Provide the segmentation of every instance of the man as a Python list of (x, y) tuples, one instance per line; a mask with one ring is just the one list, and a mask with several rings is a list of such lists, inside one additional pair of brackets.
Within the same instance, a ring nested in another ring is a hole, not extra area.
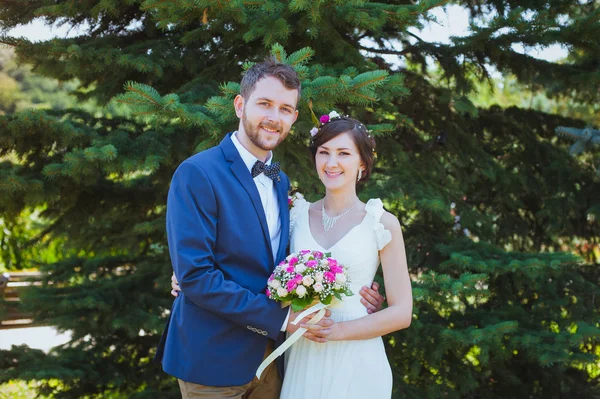
[[(167, 203), (167, 235), (174, 272), (183, 293), (174, 302), (170, 318), (157, 352), (157, 359), (162, 361), (164, 371), (177, 377), (183, 398), (278, 398), (282, 380), (274, 362), (269, 366), (259, 381), (253, 377), (260, 363), (273, 349), (273, 343), (283, 331), (294, 332), (299, 327), (291, 324), (297, 314), (266, 297), (265, 292), (267, 279), (278, 262), (285, 258), (288, 241), (289, 219), (287, 199), (289, 180), (272, 161), (272, 150), (284, 140), (298, 115), (297, 106), (300, 95), (300, 82), (294, 70), (272, 59), (251, 67), (242, 79), (241, 92), (234, 100), (235, 111), (240, 121), (237, 131), (225, 137), (219, 145), (191, 157), (182, 163), (173, 176)], [(311, 326), (305, 337), (317, 342), (325, 342), (333, 324), (328, 315), (318, 323)], [(379, 302), (367, 294), (375, 308)]]

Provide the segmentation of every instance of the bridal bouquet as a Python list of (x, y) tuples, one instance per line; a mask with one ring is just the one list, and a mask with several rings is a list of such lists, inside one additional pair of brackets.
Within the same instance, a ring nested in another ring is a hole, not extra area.
[[(325, 310), (332, 302), (334, 298), (342, 300), (342, 294), (348, 296), (353, 295), (349, 287), (349, 278), (346, 267), (340, 264), (334, 259), (330, 257), (331, 253), (323, 253), (319, 251), (303, 250), (298, 253), (292, 253), (276, 267), (269, 279), (266, 293), (269, 298), (287, 304), (291, 303), (292, 310), (296, 312), (305, 309), (290, 323), (295, 324), (306, 316), (316, 312), (307, 323), (312, 324), (316, 323), (325, 315)], [(256, 375), (258, 379), (268, 365), (295, 343), (307, 330), (303, 328), (299, 328), (268, 356), (261, 364), (257, 370)]]
[(350, 282), (346, 267), (340, 264), (334, 259), (330, 257), (331, 253), (323, 253), (319, 251), (303, 250), (298, 253), (292, 253), (276, 267), (268, 282), (266, 293), (269, 298), (285, 303), (291, 303), (292, 310), (296, 312), (305, 308), (312, 304), (320, 302), (325, 305), (330, 305), (333, 298), (342, 299), (342, 294), (348, 296), (353, 295), (349, 285)]

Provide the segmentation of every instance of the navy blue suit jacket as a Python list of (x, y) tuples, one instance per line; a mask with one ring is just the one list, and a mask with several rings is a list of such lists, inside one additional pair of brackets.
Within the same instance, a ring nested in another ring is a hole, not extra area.
[[(167, 236), (173, 268), (183, 293), (175, 299), (169, 321), (160, 343), (156, 358), (162, 361), (164, 371), (184, 381), (213, 386), (236, 386), (250, 382), (263, 358), (268, 340), (277, 338), (288, 311), (265, 295), (267, 281), (275, 266), (266, 219), (258, 191), (251, 175), (228, 134), (219, 145), (190, 157), (179, 166), (172, 179), (167, 202)], [(290, 179), (281, 172), (274, 184), (279, 202), (281, 225), (281, 236), (276, 262), (285, 258), (289, 235), (289, 214), (287, 200)]]

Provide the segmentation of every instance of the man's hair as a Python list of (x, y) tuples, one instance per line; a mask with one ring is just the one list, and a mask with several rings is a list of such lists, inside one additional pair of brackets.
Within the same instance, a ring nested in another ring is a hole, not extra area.
[(293, 67), (278, 62), (274, 57), (270, 56), (260, 63), (255, 64), (246, 72), (241, 81), (240, 93), (243, 98), (247, 100), (254, 90), (257, 82), (263, 78), (270, 76), (278, 79), (287, 89), (291, 90), (295, 89), (298, 90), (298, 101), (301, 93), (301, 86), (299, 78)]

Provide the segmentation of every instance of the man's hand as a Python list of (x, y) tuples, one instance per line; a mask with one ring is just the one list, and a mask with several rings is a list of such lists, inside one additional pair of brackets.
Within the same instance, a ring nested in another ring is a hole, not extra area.
[(295, 325), (291, 324), (299, 314), (301, 312), (291, 312), (286, 329), (287, 332), (293, 333), (301, 327), (308, 329), (303, 335), (303, 337), (318, 343), (325, 343), (332, 331), (333, 320), (330, 319), (331, 313), (330, 309), (326, 309), (325, 314), (319, 322), (315, 324), (309, 324), (308, 322), (316, 313), (312, 313), (304, 318), (298, 323)]
[(174, 272), (171, 278), (171, 289), (172, 287), (171, 294), (172, 296), (177, 297), (179, 292), (181, 290), (178, 284), (178, 282), (175, 275), (174, 276)]
[(361, 303), (367, 308), (367, 312), (370, 314), (374, 313), (382, 309), (382, 306), (386, 298), (380, 294), (379, 291), (380, 286), (377, 282), (373, 282), (370, 288), (366, 286), (363, 286), (360, 291), (361, 299)]

